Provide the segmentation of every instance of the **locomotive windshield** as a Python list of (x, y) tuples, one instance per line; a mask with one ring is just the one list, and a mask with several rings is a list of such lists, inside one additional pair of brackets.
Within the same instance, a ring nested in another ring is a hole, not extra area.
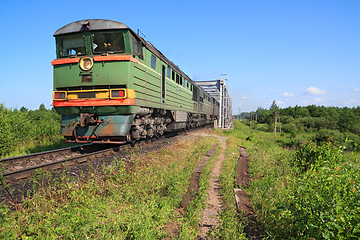
[(99, 53), (124, 52), (125, 50), (124, 37), (122, 32), (109, 32), (103, 33), (99, 32), (101, 33), (94, 33), (92, 38), (93, 50), (94, 53)]
[(60, 57), (64, 57), (80, 55), (85, 55), (86, 53), (85, 36), (81, 35), (74, 35), (70, 36), (62, 37), (60, 40)]

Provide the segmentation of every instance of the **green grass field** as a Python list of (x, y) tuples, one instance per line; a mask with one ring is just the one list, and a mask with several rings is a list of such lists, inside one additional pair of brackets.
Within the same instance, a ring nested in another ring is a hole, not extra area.
[[(189, 184), (193, 169), (210, 148), (219, 141), (213, 137), (198, 137), (193, 139), (183, 139), (172, 145), (146, 155), (142, 154), (139, 149), (132, 154), (130, 168), (120, 159), (115, 158), (111, 166), (105, 169), (106, 175), (97, 175), (98, 169), (93, 169), (87, 180), (80, 180), (63, 175), (48, 185), (40, 186), (31, 197), (26, 198), (19, 209), (15, 210), (4, 204), (0, 204), (0, 238), (5, 239), (166, 239), (174, 238), (185, 239), (196, 239), (198, 235), (198, 226), (201, 212), (204, 208), (210, 172), (221, 149), (220, 145), (214, 156), (207, 162), (200, 179), (200, 191), (184, 213), (179, 210), (180, 204)], [(219, 228), (208, 234), (215, 239), (247, 239), (244, 229), (247, 223), (246, 219), (240, 217), (237, 211), (233, 191), (236, 165), (239, 157), (239, 147), (244, 146), (248, 154), (251, 180), (247, 192), (264, 239), (358, 239), (360, 235), (360, 191), (359, 154), (348, 151), (343, 147), (325, 143), (318, 145), (306, 139), (307, 135), (299, 136), (301, 143), (296, 149), (283, 144), (290, 136), (284, 135), (274, 138), (274, 134), (254, 129), (235, 121), (233, 130), (227, 131), (217, 130), (213, 133), (227, 137), (226, 156), (220, 177), (222, 202), (222, 209)], [(36, 178), (40, 178), (46, 173), (40, 173)], [(251, 135), (251, 141), (244, 140)]]

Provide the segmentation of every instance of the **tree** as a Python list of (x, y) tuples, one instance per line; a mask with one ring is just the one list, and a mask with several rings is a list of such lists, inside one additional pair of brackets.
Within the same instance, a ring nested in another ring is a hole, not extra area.
[(23, 107), (20, 108), (20, 111), (23, 112), (27, 112), (29, 110), (27, 108), (23, 106)]
[(48, 110), (46, 109), (44, 104), (42, 104), (39, 106), (39, 110), (44, 111)]
[(270, 111), (277, 111), (279, 108), (277, 105), (275, 100), (274, 100), (270, 108)]
[(346, 107), (344, 108), (343, 108), (340, 115), (339, 116), (339, 120), (338, 125), (341, 132), (344, 132), (351, 131), (353, 126), (356, 125), (356, 120), (354, 112), (352, 109)]
[(259, 107), (256, 111), (258, 122), (259, 123), (265, 123), (267, 122), (270, 115), (270, 111), (263, 108)]

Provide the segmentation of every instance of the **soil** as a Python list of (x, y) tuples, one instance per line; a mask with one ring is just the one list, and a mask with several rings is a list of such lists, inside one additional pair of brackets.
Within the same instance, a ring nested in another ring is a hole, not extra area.
[(198, 164), (196, 168), (194, 169), (192, 177), (187, 191), (183, 198), (183, 200), (181, 204), (181, 206), (186, 212), (186, 209), (191, 201), (193, 200), (192, 196), (197, 195), (198, 195), (199, 190), (199, 186), (200, 176), (203, 168), (212, 155), (214, 155), (217, 149), (218, 145), (219, 144), (215, 144), (202, 159)]
[[(226, 138), (215, 135), (208, 134), (208, 132), (198, 133), (200, 132), (194, 133), (192, 135), (211, 136), (217, 137), (220, 141), (222, 150), (217, 159), (211, 172), (211, 177), (209, 181), (209, 188), (207, 192), (206, 206), (201, 215), (201, 220), (199, 224), (199, 234), (198, 239), (214, 239), (209, 234), (217, 228), (219, 227), (219, 215), (222, 209), (221, 200), (219, 193), (220, 186), (219, 179), (222, 164), (225, 158), (225, 154), (227, 146), (226, 143)], [(254, 240), (261, 239), (261, 229), (256, 220), (255, 214), (253, 211), (246, 191), (239, 189), (234, 189), (235, 196), (239, 214), (246, 224), (244, 231), (249, 239)], [(243, 147), (240, 147), (240, 155), (237, 166), (235, 181), (235, 185), (240, 187), (246, 189), (249, 183), (249, 177), (248, 156)]]
[(249, 182), (249, 177), (248, 156), (244, 147), (240, 147), (240, 155), (237, 166), (236, 173), (235, 182), (235, 186), (240, 187), (239, 189), (234, 189), (235, 199), (236, 197), (237, 208), (241, 218), (245, 220), (246, 225), (244, 229), (246, 233), (248, 238), (252, 240), (262, 239), (261, 236), (261, 229), (259, 224), (257, 223), (256, 218), (250, 203), (249, 198), (245, 190), (248, 186)]
[(208, 239), (207, 234), (212, 231), (219, 227), (219, 215), (222, 209), (221, 201), (221, 197), (219, 193), (220, 185), (220, 176), (222, 163), (225, 159), (226, 143), (226, 138), (215, 135), (212, 135), (204, 133), (200, 136), (213, 136), (218, 138), (220, 142), (222, 150), (218, 157), (210, 174), (209, 187), (207, 191), (206, 207), (201, 214), (201, 219), (199, 225), (199, 234), (198, 239)]

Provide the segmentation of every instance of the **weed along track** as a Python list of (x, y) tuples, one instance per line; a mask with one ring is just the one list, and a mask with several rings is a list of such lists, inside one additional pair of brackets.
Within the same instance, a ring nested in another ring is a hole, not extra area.
[[(30, 236), (41, 239), (51, 237), (55, 238), (90, 239), (226, 239), (226, 236), (219, 231), (223, 227), (221, 219), (222, 213), (228, 204), (223, 202), (223, 196), (220, 192), (220, 172), (224, 164), (227, 151), (227, 138), (211, 134), (208, 130), (199, 130), (173, 137), (161, 139), (150, 144), (143, 142), (137, 143), (135, 147), (125, 146), (109, 155), (96, 157), (87, 164), (74, 164), (61, 171), (55, 171), (47, 182), (41, 183), (42, 179), (48, 177), (47, 172), (42, 175), (36, 174), (32, 177), (22, 181), (37, 181), (37, 188), (29, 195), (24, 194), (24, 198), (21, 203), (13, 206), (8, 198), (11, 207), (5, 208), (0, 208), (8, 218), (0, 232), (0, 238), (7, 236)], [(239, 233), (227, 239), (239, 239)], [(16, 181), (17, 187), (22, 185), (21, 181)], [(234, 182), (234, 175), (232, 175), (232, 185)], [(231, 204), (235, 206), (234, 200)]]
[[(106, 157), (117, 151), (123, 150), (130, 144), (125, 142), (121, 145), (109, 144), (87, 144), (71, 147), (42, 152), (20, 156), (0, 159), (0, 166), (3, 170), (2, 176), (6, 178), (8, 182), (11, 182), (31, 176), (36, 171), (40, 169), (45, 171), (50, 170), (55, 170), (61, 168), (67, 167), (74, 164), (79, 164), (99, 158)], [(176, 133), (169, 133), (163, 136), (163, 138), (170, 138), (178, 135), (180, 133), (174, 132)], [(141, 141), (136, 144), (145, 145), (144, 141)], [(151, 142), (152, 143), (160, 139), (152, 139)]]
[[(22, 198), (34, 190), (34, 178), (38, 178), (38, 175), (48, 175), (42, 181), (49, 182), (49, 179), (54, 179), (59, 178), (59, 174), (63, 172), (72, 176), (80, 176), (83, 172), (88, 173), (89, 169), (96, 167), (99, 174), (103, 174), (103, 167), (111, 165), (114, 158), (121, 159), (126, 162), (134, 152), (138, 152), (140, 148), (142, 152), (150, 152), (161, 147), (173, 142), (176, 137), (180, 133), (170, 133), (165, 135), (161, 138), (137, 142), (134, 147), (129, 144), (116, 145), (112, 144), (88, 144), (72, 147), (37, 153), (17, 157), (13, 157), (0, 160), (0, 165), (3, 170), (1, 177), (2, 188), (0, 191), (0, 202), (8, 199), (12, 204), (22, 202)], [(10, 195), (9, 189), (14, 193)], [(127, 166), (132, 164), (127, 162)], [(16, 200), (14, 202), (14, 195)]]

